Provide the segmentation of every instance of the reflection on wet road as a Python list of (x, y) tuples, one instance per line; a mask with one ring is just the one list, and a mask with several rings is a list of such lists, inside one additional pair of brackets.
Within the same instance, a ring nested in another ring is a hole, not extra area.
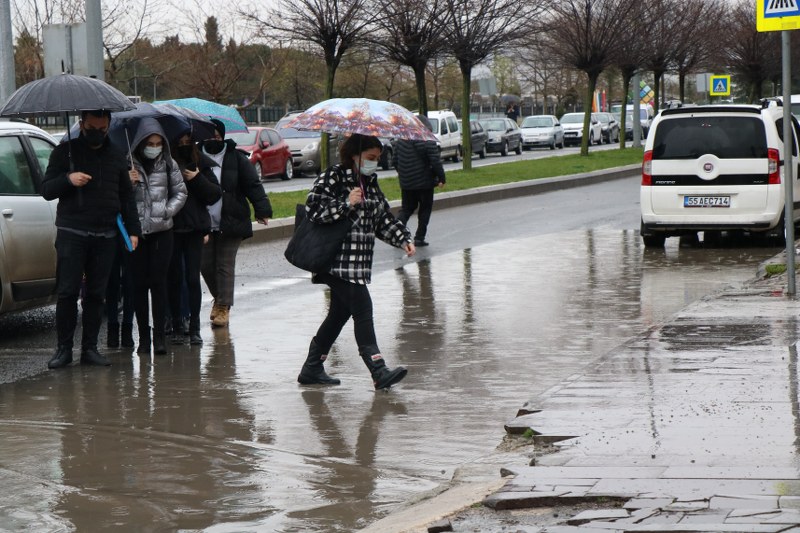
[[(311, 335), (325, 313), (327, 292), (308, 283), (280, 285), (237, 301), (229, 331), (204, 329), (204, 347), (176, 346), (168, 357), (147, 358), (111, 351), (112, 368), (73, 367), (0, 386), (0, 482), (4, 486), (0, 523), (7, 530), (227, 531), (332, 532), (357, 530), (415, 496), (448, 482), (462, 465), (491, 454), (503, 436), (503, 425), (525, 401), (555, 386), (593, 360), (709, 292), (753, 276), (757, 262), (776, 253), (774, 249), (684, 249), (669, 245), (665, 252), (645, 252), (636, 233), (602, 228), (502, 241), (415, 262), (375, 276), (372, 287), (379, 343), (390, 365), (404, 364), (410, 376), (390, 393), (375, 393), (357, 352), (349, 325), (329, 357), (328, 372), (342, 379), (342, 386), (330, 388), (299, 387), (295, 380)], [(44, 366), (50, 348), (38, 351)]]

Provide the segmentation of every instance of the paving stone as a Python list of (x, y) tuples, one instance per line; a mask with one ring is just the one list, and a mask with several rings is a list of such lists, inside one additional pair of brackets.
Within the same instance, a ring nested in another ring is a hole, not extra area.
[(674, 532), (706, 533), (725, 532), (748, 533), (773, 533), (782, 532), (785, 526), (778, 525), (748, 524), (725, 524), (707, 523), (685, 524), (677, 523), (679, 524), (658, 524), (636, 525), (628, 527), (624, 531), (629, 532), (669, 533)]
[(800, 496), (779, 496), (779, 507), (782, 509), (800, 509)]
[(709, 508), (726, 509), (778, 509), (778, 496), (765, 496), (761, 497), (757, 496), (744, 497), (722, 496), (715, 496), (710, 499)]
[(693, 466), (673, 466), (665, 469), (662, 476), (666, 478), (693, 479), (756, 479), (779, 480), (798, 480), (798, 472), (797, 468), (783, 467), (743, 466), (744, 467), (715, 467)]
[(629, 500), (624, 504), (623, 508), (630, 509), (643, 509), (660, 508), (672, 504), (674, 500), (673, 498), (634, 498)]
[(706, 510), (709, 508), (709, 502), (705, 500), (693, 500), (689, 501), (676, 501), (662, 508), (666, 511), (673, 511), (692, 512)]
[(628, 518), (630, 516), (627, 510), (614, 508), (616, 509), (601, 509), (584, 511), (566, 521), (570, 525), (581, 525), (589, 522), (601, 520), (611, 520)]

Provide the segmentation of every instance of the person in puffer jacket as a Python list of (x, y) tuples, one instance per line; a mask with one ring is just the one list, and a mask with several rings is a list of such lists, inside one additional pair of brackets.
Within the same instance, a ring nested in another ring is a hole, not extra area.
[(168, 143), (160, 125), (155, 119), (145, 118), (140, 121), (133, 140), (132, 160), (134, 169), (131, 178), (134, 189), (139, 220), (142, 228), (142, 238), (133, 255), (133, 267), (135, 312), (139, 334), (138, 354), (149, 354), (151, 346), (151, 333), (149, 321), (150, 311), (149, 300), (152, 295), (153, 322), (152, 345), (154, 354), (166, 354), (165, 317), (167, 306), (167, 277), (173, 246), (173, 218), (183, 207), (187, 199), (187, 189), (178, 165), (171, 156)]

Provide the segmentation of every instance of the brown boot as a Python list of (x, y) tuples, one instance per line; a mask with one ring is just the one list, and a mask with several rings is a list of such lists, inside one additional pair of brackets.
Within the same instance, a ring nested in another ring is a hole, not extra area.
[(229, 323), (230, 306), (217, 306), (217, 312), (212, 322), (212, 327), (227, 327)]
[(217, 305), (215, 300), (212, 302), (212, 306), (209, 319), (213, 322), (216, 317), (219, 310), (219, 308)]

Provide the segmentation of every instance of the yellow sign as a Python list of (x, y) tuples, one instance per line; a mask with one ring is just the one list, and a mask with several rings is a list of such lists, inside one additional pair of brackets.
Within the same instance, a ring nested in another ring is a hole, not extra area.
[(710, 79), (709, 95), (714, 96), (729, 96), (731, 91), (730, 81), (731, 75), (712, 75)]
[(756, 0), (756, 13), (757, 31), (762, 32), (792, 30), (800, 28), (800, 7), (797, 0)]

